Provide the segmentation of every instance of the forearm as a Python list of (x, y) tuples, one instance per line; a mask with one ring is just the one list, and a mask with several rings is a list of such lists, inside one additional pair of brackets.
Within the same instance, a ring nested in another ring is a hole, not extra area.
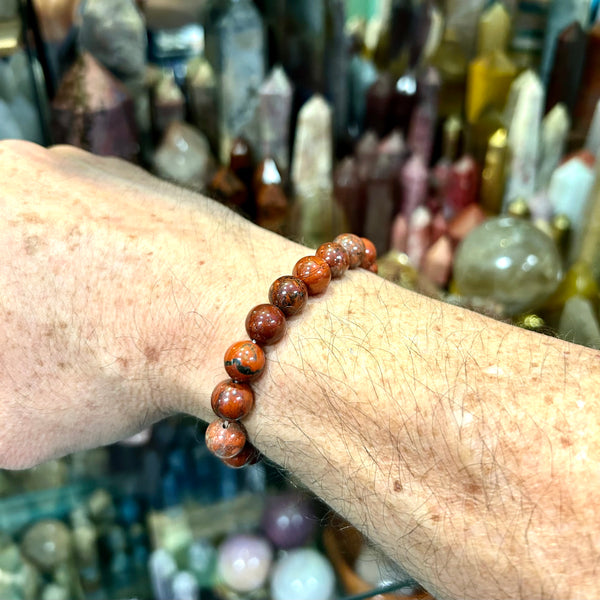
[[(595, 467), (598, 463), (598, 404), (593, 399), (598, 384), (597, 353), (509, 327), (391, 286), (367, 272), (350, 272), (318, 298), (312, 298), (303, 314), (290, 320), (285, 340), (267, 350), (268, 368), (256, 387), (257, 404), (247, 423), (252, 441), (370, 535), (430, 589), (443, 597), (519, 597), (594, 595), (598, 487)], [(0, 161), (6, 174), (7, 157), (21, 178), (7, 184), (0, 198), (4, 223), (0, 238), (7, 261), (0, 269), (3, 326), (0, 453), (3, 465), (22, 466), (79, 445), (108, 442), (165, 414), (182, 410), (210, 420), (209, 398), (213, 385), (225, 377), (221, 358), (227, 345), (245, 337), (243, 322), (250, 307), (265, 301), (270, 282), (290, 269), (307, 250), (253, 226), (213, 204), (160, 183), (115, 161), (100, 162), (69, 150), (49, 153), (29, 147), (29, 165), (21, 164), (5, 149)], [(25, 181), (25, 173), (38, 170), (42, 186)]]

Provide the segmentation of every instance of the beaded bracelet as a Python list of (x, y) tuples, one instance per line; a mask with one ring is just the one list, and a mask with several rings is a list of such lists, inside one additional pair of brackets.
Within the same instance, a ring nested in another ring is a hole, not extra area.
[(301, 313), (309, 295), (317, 295), (325, 291), (332, 278), (339, 278), (349, 269), (360, 267), (377, 273), (376, 252), (373, 242), (353, 234), (343, 234), (336, 237), (334, 241), (322, 244), (314, 255), (301, 258), (295, 265), (291, 276), (283, 276), (274, 281), (269, 290), (269, 303), (255, 306), (248, 314), (245, 324), (249, 339), (233, 343), (225, 353), (224, 361), (225, 369), (230, 378), (219, 383), (211, 394), (211, 406), (218, 418), (207, 427), (205, 439), (208, 449), (230, 467), (239, 468), (258, 461), (261, 453), (247, 440), (247, 432), (240, 420), (249, 414), (254, 405), (254, 394), (249, 382), (257, 379), (263, 373), (266, 361), (263, 346), (271, 345), (282, 339), (287, 327), (286, 318)]

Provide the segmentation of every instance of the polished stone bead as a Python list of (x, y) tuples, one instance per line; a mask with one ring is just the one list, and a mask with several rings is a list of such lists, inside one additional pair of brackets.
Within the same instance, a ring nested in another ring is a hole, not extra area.
[(233, 457), (228, 459), (222, 459), (225, 464), (233, 468), (241, 468), (247, 465), (256, 464), (260, 459), (260, 453), (248, 440), (240, 453)]
[(224, 357), (225, 368), (230, 377), (235, 380), (243, 382), (253, 380), (257, 378), (261, 375), (265, 365), (265, 356), (263, 350), (256, 344), (249, 340), (235, 342), (227, 350)]
[(505, 315), (512, 315), (532, 309), (544, 302), (555, 290), (561, 278), (561, 260), (553, 240), (525, 219), (506, 217), (500, 217), (489, 220), (471, 232), (458, 248), (454, 263), (454, 279), (460, 294), (469, 298), (481, 298), (500, 304)]
[(295, 265), (293, 269), (293, 275), (303, 281), (307, 287), (309, 295), (316, 295), (324, 292), (331, 280), (331, 271), (327, 262), (323, 259), (317, 256), (307, 256), (300, 259)]
[(278, 307), (271, 304), (261, 304), (256, 306), (248, 313), (245, 324), (248, 335), (254, 342), (260, 345), (268, 345), (276, 343), (284, 336), (286, 329), (286, 322), (284, 313)]
[(207, 426), (205, 437), (206, 444), (208, 448), (213, 454), (222, 459), (227, 459), (232, 458), (241, 452), (245, 445), (247, 440), (247, 436), (246, 431), (242, 424), (235, 421), (230, 421), (221, 419), (217, 419)]
[(349, 269), (349, 257), (347, 252), (340, 244), (333, 242), (323, 243), (317, 250), (315, 255), (326, 261), (330, 268), (332, 278), (339, 278)]
[(249, 414), (253, 407), (254, 403), (254, 395), (252, 390), (249, 385), (245, 383), (240, 383), (229, 379), (221, 382), (214, 388), (211, 397), (211, 406), (216, 415), (227, 420), (238, 420)]
[(288, 317), (298, 314), (304, 307), (307, 301), (308, 293), (307, 287), (302, 280), (293, 276), (282, 276), (273, 282), (269, 290), (269, 302), (279, 308)]
[(377, 256), (377, 252), (374, 244), (368, 239), (363, 237), (362, 240), (364, 244), (365, 248), (365, 253), (361, 263), (361, 268), (367, 269), (376, 262)]
[(338, 236), (334, 239), (334, 242), (339, 244), (347, 251), (349, 258), (349, 267), (352, 269), (359, 267), (364, 257), (365, 249), (364, 244), (361, 238), (354, 234), (345, 233)]

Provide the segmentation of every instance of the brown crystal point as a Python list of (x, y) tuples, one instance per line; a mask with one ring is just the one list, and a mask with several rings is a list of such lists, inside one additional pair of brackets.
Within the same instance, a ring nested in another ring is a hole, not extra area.
[(222, 202), (231, 206), (239, 206), (243, 205), (247, 198), (247, 189), (243, 183), (229, 167), (222, 166), (217, 172), (210, 183), (209, 189), (212, 193), (213, 197)]
[(64, 76), (52, 104), (52, 126), (53, 142), (73, 145), (99, 155), (116, 156), (130, 160), (136, 160), (139, 149), (134, 113), (133, 102), (124, 85), (88, 53), (83, 53)]
[(236, 173), (240, 170), (245, 170), (251, 168), (252, 164), (252, 151), (247, 141), (243, 137), (238, 137), (233, 141), (230, 153), (230, 168)]
[(270, 156), (260, 162), (254, 174), (253, 182), (256, 201), (257, 223), (266, 228), (275, 231), (280, 231), (284, 223), (288, 208), (288, 200), (284, 192), (282, 185), (282, 178), (275, 162)]

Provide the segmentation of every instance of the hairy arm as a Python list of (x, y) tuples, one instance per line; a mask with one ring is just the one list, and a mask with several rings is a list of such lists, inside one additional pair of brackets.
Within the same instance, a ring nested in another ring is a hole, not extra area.
[[(600, 406), (595, 396), (600, 382), (599, 353), (520, 330), (405, 291), (365, 272), (350, 272), (319, 298), (313, 298), (302, 315), (291, 320), (285, 340), (267, 350), (267, 374), (255, 385), (257, 406), (246, 422), (253, 442), (364, 531), (437, 596), (451, 598), (598, 597), (599, 515)], [(17, 469), (81, 447), (115, 441), (168, 414), (183, 410), (210, 421), (210, 391), (225, 376), (221, 358), (228, 344), (245, 337), (243, 322), (250, 307), (265, 301), (269, 284), (309, 251), (247, 223), (214, 203), (160, 182), (126, 164), (62, 147), (48, 151), (25, 143), (0, 143), (0, 323), (0, 465)]]

